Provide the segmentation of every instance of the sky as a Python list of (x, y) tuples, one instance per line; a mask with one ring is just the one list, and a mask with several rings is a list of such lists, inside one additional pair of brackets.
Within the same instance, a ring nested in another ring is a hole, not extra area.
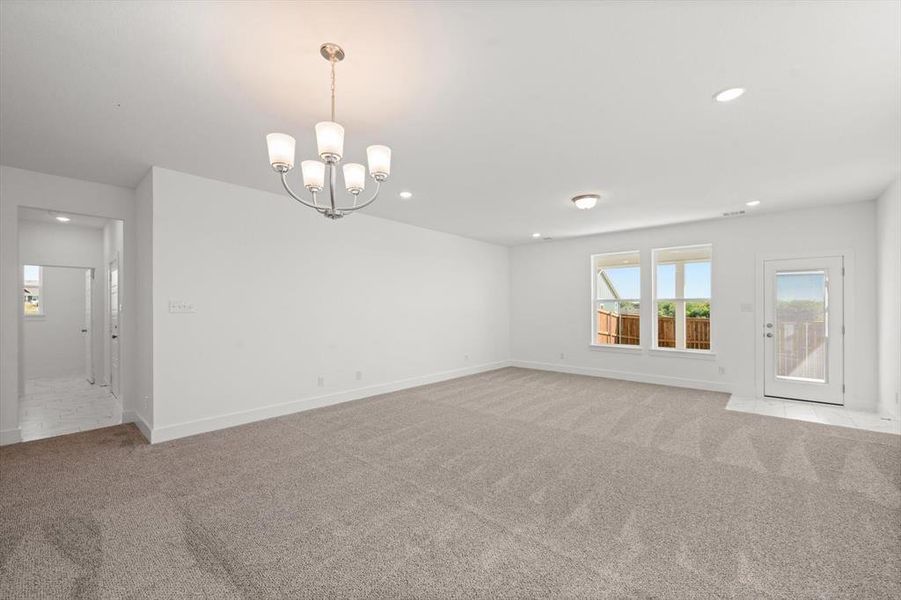
[[(685, 293), (682, 297), (691, 298), (711, 298), (710, 287), (710, 262), (685, 263)], [(640, 269), (636, 266), (628, 267), (606, 267), (604, 270), (619, 293), (621, 299), (640, 298)], [(674, 289), (675, 285), (675, 264), (657, 265), (657, 280), (658, 298), (672, 298), (676, 296)]]

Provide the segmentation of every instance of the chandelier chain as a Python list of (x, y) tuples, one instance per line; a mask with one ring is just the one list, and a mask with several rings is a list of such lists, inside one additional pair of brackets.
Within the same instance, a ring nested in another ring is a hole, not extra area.
[(331, 121), (334, 122), (335, 120), (335, 60), (331, 58), (330, 62), (331, 70)]

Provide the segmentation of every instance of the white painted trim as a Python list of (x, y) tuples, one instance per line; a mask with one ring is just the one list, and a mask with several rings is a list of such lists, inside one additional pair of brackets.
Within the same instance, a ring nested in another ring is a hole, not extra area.
[(134, 411), (124, 411), (122, 421), (124, 423), (134, 423), (148, 442), (150, 442), (152, 429), (138, 413)]
[(17, 427), (13, 429), (0, 430), (0, 446), (15, 444), (21, 442), (21, 433), (20, 428)]
[(476, 366), (452, 370), (339, 392), (281, 403), (244, 411), (229, 413), (213, 417), (154, 428), (146, 432), (142, 427), (142, 422), (135, 421), (146, 437), (154, 444), (285, 415), (401, 390), (498, 369), (510, 366), (510, 361), (500, 361)]
[(522, 368), (557, 372), (590, 376), (637, 382), (663, 385), (684, 388), (731, 393), (731, 386), (725, 383), (712, 381), (680, 378), (612, 370), (528, 361), (512, 360), (512, 366)]

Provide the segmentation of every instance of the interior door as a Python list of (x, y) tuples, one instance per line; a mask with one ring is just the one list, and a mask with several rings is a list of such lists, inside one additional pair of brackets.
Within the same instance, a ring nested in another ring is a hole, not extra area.
[(118, 259), (114, 259), (109, 266), (109, 295), (110, 351), (110, 389), (113, 395), (118, 398), (120, 394), (120, 377), (119, 320), (119, 272)]
[(83, 326), (81, 330), (84, 340), (85, 364), (85, 378), (91, 384), (95, 383), (93, 356), (93, 307), (92, 303), (93, 281), (93, 269), (86, 269), (84, 275), (85, 275), (84, 298), (84, 317)]
[(844, 271), (843, 258), (839, 256), (806, 259), (774, 260), (765, 262), (764, 351), (764, 395), (769, 396), (844, 405), (844, 348), (843, 289)]

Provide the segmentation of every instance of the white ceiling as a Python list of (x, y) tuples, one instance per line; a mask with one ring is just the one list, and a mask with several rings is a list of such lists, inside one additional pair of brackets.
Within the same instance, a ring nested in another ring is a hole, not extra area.
[[(347, 127), (346, 160), (363, 162), (365, 145), (382, 142), (393, 147), (392, 179), (371, 214), (503, 244), (534, 243), (533, 231), (556, 238), (713, 217), (760, 198), (759, 211), (872, 199), (898, 174), (901, 155), (901, 14), (899, 2), (473, 3), (3, 2), (0, 14), (0, 163), (133, 188), (152, 164), (271, 191), (281, 189), (267, 162), (264, 134), (281, 130), (298, 138), (298, 160), (314, 155), (313, 124), (328, 117), (328, 66), (317, 53), (321, 41), (342, 43), (349, 56), (338, 68), (338, 120)], [(592, 212), (577, 211), (567, 199), (578, 192), (601, 192), (606, 197)], [(729, 105), (712, 102), (713, 92), (736, 85), (748, 88), (747, 95)], [(415, 192), (412, 201), (397, 198), (404, 188)]]
[[(115, 220), (99, 217), (66, 212), (51, 211), (43, 209), (20, 207), (18, 211), (18, 216), (20, 220), (41, 222), (42, 223), (55, 225), (61, 227), (84, 227), (96, 229), (103, 229), (105, 225)], [(64, 216), (70, 219), (68, 222), (61, 222), (56, 219), (57, 216)]]

